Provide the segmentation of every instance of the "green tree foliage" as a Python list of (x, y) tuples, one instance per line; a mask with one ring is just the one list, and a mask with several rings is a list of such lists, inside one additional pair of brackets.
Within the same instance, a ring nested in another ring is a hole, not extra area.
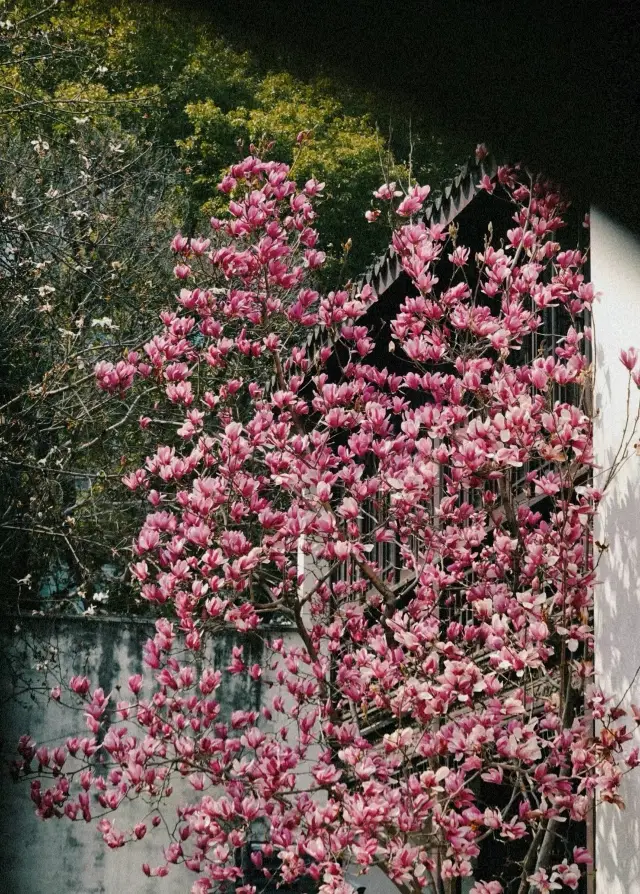
[(329, 277), (342, 257), (342, 246), (351, 238), (351, 250), (345, 271), (356, 276), (384, 246), (384, 234), (369, 227), (361, 214), (383, 174), (408, 183), (411, 157), (415, 177), (437, 182), (451, 170), (451, 155), (457, 147), (446, 146), (422, 124), (410, 134), (408, 112), (391, 109), (391, 100), (347, 89), (325, 77), (303, 82), (282, 70), (267, 70), (246, 53), (226, 43), (216, 32), (215, 23), (184, 6), (175, 7), (169, 2), (131, 3), (108, 0), (21, 0), (9, 7), (9, 23), (32, 25), (24, 38), (11, 40), (12, 28), (4, 29), (5, 56), (1, 87), (5, 97), (2, 112), (24, 129), (24, 112), (29, 111), (27, 128), (34, 134), (69, 125), (74, 115), (90, 113), (94, 122), (105, 121), (171, 149), (184, 175), (183, 189), (189, 197), (191, 218), (218, 208), (217, 182), (224, 167), (247, 152), (249, 142), (274, 141), (278, 157), (291, 161), (297, 133), (308, 130), (310, 137), (298, 162), (299, 177), (314, 176), (327, 183), (327, 198), (321, 235), (334, 263), (329, 266)]
[[(99, 568), (114, 561), (117, 574), (125, 567), (126, 549), (135, 525), (135, 512), (122, 510), (119, 478), (128, 465), (139, 461), (139, 446), (117, 403), (107, 405), (95, 389), (91, 370), (98, 359), (137, 348), (149, 337), (159, 313), (176, 287), (164, 248), (175, 231), (194, 232), (221, 206), (217, 185), (224, 167), (247, 154), (250, 143), (272, 144), (279, 158), (294, 164), (299, 182), (313, 176), (326, 183), (321, 236), (328, 258), (323, 286), (332, 287), (358, 275), (385, 246), (385, 229), (368, 225), (363, 216), (374, 188), (391, 177), (406, 185), (413, 175), (437, 183), (451, 168), (451, 150), (423, 126), (409, 135), (408, 116), (388, 114), (388, 99), (347, 90), (327, 77), (302, 80), (280, 67), (270, 67), (221, 37), (212, 21), (169, 2), (117, 2), (113, 0), (17, 0), (4, 5), (0, 20), (0, 306), (3, 322), (0, 338), (0, 551), (6, 579), (28, 583), (5, 588), (6, 597), (31, 592), (58, 566), (70, 570), (63, 584), (74, 583), (85, 596), (79, 608), (90, 606)], [(131, 608), (123, 577), (109, 608)], [(154, 414), (142, 399), (134, 412)], [(301, 146), (295, 141), (300, 132), (307, 134)]]

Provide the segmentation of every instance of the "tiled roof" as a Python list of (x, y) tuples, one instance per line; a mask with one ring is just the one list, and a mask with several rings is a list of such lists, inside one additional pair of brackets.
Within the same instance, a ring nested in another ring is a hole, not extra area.
[[(454, 178), (444, 182), (439, 192), (434, 192), (419, 218), (427, 224), (439, 224), (446, 227), (462, 212), (481, 191), (480, 182), (486, 174), (493, 180), (497, 171), (497, 164), (493, 156), (489, 155), (479, 162), (474, 157), (465, 163)], [(393, 247), (389, 246), (386, 250), (357, 281), (354, 292), (358, 294), (365, 285), (370, 284), (377, 298), (383, 295), (402, 273), (402, 267)], [(322, 343), (326, 336), (324, 330), (318, 325), (310, 330), (305, 341), (312, 354)], [(277, 389), (277, 382), (274, 374), (267, 389), (271, 391)]]

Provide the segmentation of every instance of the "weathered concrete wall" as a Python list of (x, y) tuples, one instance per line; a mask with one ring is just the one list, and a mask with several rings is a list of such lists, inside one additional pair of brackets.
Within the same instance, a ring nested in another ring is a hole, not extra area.
[[(149, 677), (141, 661), (143, 645), (154, 632), (152, 623), (112, 619), (75, 618), (7, 621), (0, 630), (0, 648), (3, 660), (0, 670), (0, 737), (4, 757), (15, 758), (15, 746), (20, 735), (27, 732), (40, 744), (51, 744), (83, 730), (82, 720), (47, 698), (58, 667), (66, 681), (75, 673), (85, 673), (108, 694), (120, 684), (124, 691), (129, 676), (137, 672)], [(5, 769), (0, 778), (0, 894), (109, 894), (186, 894), (196, 876), (178, 866), (168, 877), (147, 879), (141, 871), (141, 864), (159, 865), (163, 862), (160, 848), (166, 841), (161, 827), (134, 845), (113, 851), (106, 847), (94, 826), (62, 819), (43, 822), (36, 817), (29, 796), (29, 783), (12, 783)], [(221, 720), (228, 718), (234, 709), (255, 710), (274, 697), (273, 674), (265, 665), (261, 641), (229, 632), (216, 638), (208, 660), (216, 667), (223, 668), (230, 664), (232, 646), (242, 644), (247, 664), (259, 663), (263, 668), (263, 678), (254, 684), (242, 675), (226, 676), (217, 694), (221, 704)], [(356, 887), (365, 886), (368, 894), (397, 894), (397, 889), (378, 869), (364, 876), (354, 876), (351, 880)], [(148, 809), (139, 801), (119, 806), (115, 819), (119, 828), (131, 828)], [(193, 794), (189, 787), (177, 788), (164, 813), (169, 818), (176, 804)], [(281, 630), (286, 642), (298, 636), (292, 631)], [(46, 662), (51, 678), (43, 682), (42, 668)]]
[[(83, 721), (47, 698), (57, 669), (67, 681), (73, 674), (84, 673), (107, 693), (120, 686), (125, 690), (129, 675), (139, 673), (150, 679), (141, 659), (144, 644), (154, 631), (152, 623), (127, 620), (77, 617), (56, 619), (32, 618), (4, 623), (0, 628), (0, 738), (4, 758), (15, 759), (15, 746), (21, 734), (28, 733), (40, 744), (53, 744), (83, 730)], [(144, 862), (156, 867), (163, 862), (160, 847), (166, 842), (161, 827), (134, 845), (110, 851), (93, 825), (54, 819), (42, 822), (35, 815), (29, 795), (29, 783), (12, 783), (5, 769), (0, 776), (0, 894), (148, 894), (186, 894), (196, 877), (180, 866), (164, 878), (146, 878), (140, 867)], [(221, 705), (221, 721), (229, 718), (233, 710), (255, 710), (272, 699), (275, 692), (273, 671), (265, 663), (261, 640), (229, 632), (215, 638), (207, 660), (215, 667), (224, 668), (230, 663), (232, 646), (243, 644), (246, 664), (260, 664), (264, 671), (260, 681), (253, 682), (243, 675), (225, 675), (217, 695)], [(379, 869), (350, 879), (355, 887), (365, 886), (367, 894), (398, 894), (397, 889)], [(149, 809), (139, 801), (119, 806), (115, 819), (119, 828), (131, 828)], [(167, 818), (175, 817), (174, 806), (194, 794), (189, 786), (177, 787), (164, 813)], [(289, 644), (298, 634), (284, 628), (277, 633)], [(42, 669), (46, 662), (52, 678), (43, 683)], [(306, 768), (301, 768), (300, 784), (304, 786)], [(286, 705), (290, 700), (288, 693), (283, 693)]]
[[(601, 468), (595, 483), (605, 481), (612, 464), (624, 456), (618, 451), (625, 442), (628, 459), (619, 469), (603, 502), (595, 533), (597, 541), (608, 544), (599, 567), (600, 584), (595, 595), (596, 674), (598, 683), (611, 693), (626, 694), (625, 703), (640, 701), (640, 682), (634, 678), (640, 663), (640, 463), (633, 446), (639, 439), (637, 434), (629, 439), (627, 396), (628, 373), (619, 360), (620, 350), (633, 346), (640, 348), (640, 242), (596, 209), (591, 216), (592, 281), (603, 297), (596, 303), (593, 314), (596, 342), (595, 406), (598, 414), (595, 421), (595, 457)], [(623, 782), (621, 793), (627, 805), (625, 812), (606, 804), (599, 807), (596, 816), (596, 882), (598, 894), (640, 894), (640, 778), (632, 773)], [(638, 404), (638, 390), (632, 385), (629, 412), (632, 426)]]
[[(45, 697), (54, 680), (42, 687), (42, 674), (35, 668), (47, 661), (52, 671), (59, 660), (64, 678), (83, 670), (108, 693), (120, 684), (124, 688), (130, 674), (145, 672), (141, 664), (142, 647), (153, 631), (152, 624), (80, 618), (55, 620), (31, 619), (5, 626), (0, 641), (3, 659), (0, 671), (1, 738), (4, 756), (14, 752), (19, 735), (28, 732), (41, 744), (49, 744), (83, 730), (83, 720)], [(111, 851), (105, 846), (94, 826), (62, 819), (43, 822), (36, 817), (29, 796), (28, 783), (13, 784), (4, 769), (0, 777), (0, 891), (15, 894), (126, 894), (171, 894), (188, 891), (195, 877), (180, 867), (164, 879), (147, 879), (140, 870), (142, 862), (158, 865), (163, 862), (160, 848), (164, 841), (162, 827), (132, 847)], [(224, 717), (234, 710), (259, 708), (262, 684), (252, 684), (239, 675), (227, 675), (219, 693)], [(212, 663), (222, 668), (229, 664), (232, 647), (241, 640), (231, 632), (215, 640)], [(139, 801), (119, 807), (116, 817), (119, 828), (132, 827), (149, 809)], [(258, 640), (244, 640), (245, 656), (253, 662), (262, 663), (262, 649)], [(188, 793), (187, 787), (172, 798), (175, 804)], [(58, 649), (59, 659), (52, 657), (51, 648)]]

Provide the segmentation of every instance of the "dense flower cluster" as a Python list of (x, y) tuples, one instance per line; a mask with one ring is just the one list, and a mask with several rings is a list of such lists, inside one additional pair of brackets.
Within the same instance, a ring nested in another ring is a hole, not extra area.
[[(158, 387), (177, 421), (175, 443), (160, 445), (124, 483), (147, 498), (151, 508), (134, 546), (133, 572), (144, 598), (164, 609), (143, 657), (153, 680), (129, 679), (130, 698), (118, 702), (79, 676), (69, 682), (74, 699), (82, 699), (88, 732), (53, 750), (22, 739), (20, 770), (36, 765), (52, 784), (32, 783), (38, 814), (96, 821), (107, 845), (117, 848), (150, 832), (144, 823), (120, 830), (110, 816), (124, 799), (142, 795), (159, 804), (184, 777), (194, 792), (179, 809), (173, 837), (152, 875), (164, 875), (174, 863), (194, 872), (193, 894), (237, 882), (241, 894), (250, 894), (235, 856), (260, 823), (268, 840), (250, 856), (258, 872), (275, 856), (285, 884), (305, 875), (317, 881), (323, 894), (347, 894), (346, 874), (378, 865), (402, 891), (442, 890), (443, 880), (470, 874), (485, 839), (520, 843), (519, 892), (576, 889), (588, 852), (563, 846), (562, 822), (585, 820), (595, 799), (618, 803), (621, 775), (638, 762), (637, 750), (622, 752), (630, 736), (624, 712), (593, 685), (591, 605), (595, 576), (590, 524), (602, 494), (591, 485), (592, 423), (581, 397), (590, 384), (585, 317), (595, 296), (583, 273), (584, 254), (556, 242), (566, 208), (561, 195), (515, 168), (502, 168), (485, 186), (513, 203), (514, 225), (500, 240), (490, 232), (476, 257), (449, 231), (419, 218), (429, 190), (416, 186), (401, 195), (392, 182), (375, 193), (399, 213), (392, 245), (413, 285), (391, 322), (388, 363), (373, 362), (376, 338), (365, 322), (376, 297), (370, 286), (318, 295), (311, 274), (324, 260), (313, 224), (323, 185), (311, 180), (299, 191), (285, 165), (251, 156), (231, 168), (219, 187), (229, 196), (228, 216), (212, 220), (212, 240), (175, 237), (176, 275), (183, 283), (175, 309), (162, 314), (163, 329), (138, 354), (95, 368), (100, 388), (124, 396), (140, 380)], [(206, 640), (224, 625), (266, 636), (272, 655), (267, 666), (247, 665), (240, 646), (226, 669), (207, 662)], [(216, 691), (228, 674), (268, 675), (274, 697), (258, 712), (239, 710), (223, 723)], [(529, 356), (526, 347), (550, 306), (567, 316), (568, 328), (551, 353)], [(299, 636), (287, 642), (269, 635), (268, 618), (287, 616)], [(477, 881), (473, 894), (502, 894), (505, 879)], [(630, 350), (622, 359), (633, 376), (638, 358)], [(452, 271), (449, 282), (437, 282), (441, 261)], [(373, 717), (384, 718), (384, 731), (375, 735)]]

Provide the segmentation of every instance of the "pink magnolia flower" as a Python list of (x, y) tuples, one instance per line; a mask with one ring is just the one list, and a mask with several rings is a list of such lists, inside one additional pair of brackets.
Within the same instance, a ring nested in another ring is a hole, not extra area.
[(457, 246), (452, 253), (448, 256), (450, 261), (456, 266), (461, 267), (465, 266), (469, 257), (469, 249), (462, 246)]
[(89, 692), (90, 686), (90, 680), (84, 676), (73, 676), (69, 682), (69, 686), (72, 691), (77, 694), (83, 696)]
[(470, 894), (503, 894), (504, 889), (500, 883), (496, 881), (488, 882), (481, 882), (476, 883), (471, 889)]
[(189, 239), (178, 232), (174, 237), (171, 243), (171, 248), (174, 252), (179, 253), (184, 253), (189, 245)]
[(620, 355), (621, 362), (628, 370), (633, 371), (638, 361), (638, 354), (636, 348), (630, 348), (627, 350), (621, 350)]
[(374, 197), (386, 201), (391, 201), (394, 197), (402, 196), (402, 191), (396, 189), (396, 182), (394, 181), (383, 184), (373, 193)]
[(535, 890), (540, 892), (540, 894), (547, 894), (554, 890), (561, 890), (562, 884), (552, 878), (551, 879), (543, 868), (539, 869), (527, 879)]
[(405, 197), (396, 208), (396, 213), (401, 216), (408, 217), (416, 213), (422, 207), (422, 203), (418, 197), (409, 195)]

